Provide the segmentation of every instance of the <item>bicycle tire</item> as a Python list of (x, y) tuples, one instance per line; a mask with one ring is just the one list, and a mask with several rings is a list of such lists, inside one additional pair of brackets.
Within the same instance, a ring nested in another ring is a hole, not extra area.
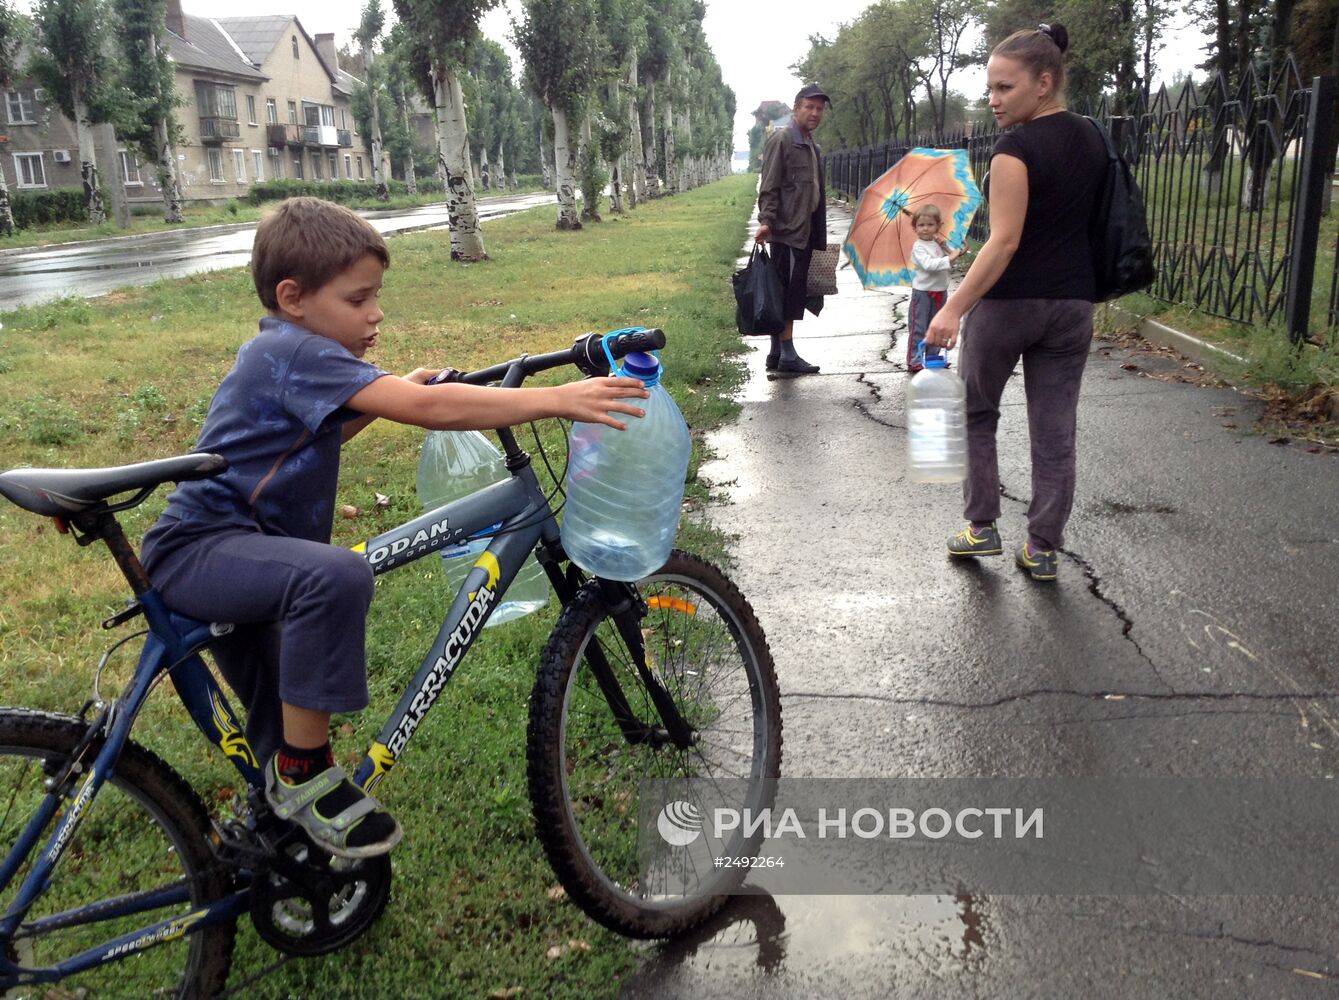
[[(781, 755), (781, 706), (773, 662), (762, 630), (749, 603), (720, 569), (698, 557), (675, 550), (662, 568), (637, 584), (650, 609), (640, 623), (650, 666), (699, 735), (699, 743), (680, 752), (671, 744), (634, 743), (626, 739), (600, 690), (585, 653), (593, 640), (604, 650), (639, 721), (658, 724), (659, 718), (594, 581), (585, 584), (561, 613), (543, 653), (532, 696), (527, 748), (529, 783), (537, 835), (558, 878), (574, 902), (599, 923), (627, 937), (656, 938), (684, 932), (713, 917), (747, 873), (738, 869), (712, 872), (691, 893), (656, 893), (643, 883), (638, 863), (639, 783), (646, 777), (709, 782), (731, 776), (752, 808), (771, 804), (779, 775)], [(723, 707), (748, 715), (748, 726), (731, 727)], [(709, 752), (738, 770), (707, 761)]]
[[(190, 909), (178, 905), (177, 912), (192, 912), (227, 894), (230, 880), (211, 852), (209, 815), (199, 797), (183, 778), (149, 750), (128, 741), (111, 777), (98, 792), (54, 871), (49, 886), (26, 916), (28, 921), (111, 896), (162, 886), (174, 880), (164, 869), (172, 868), (191, 885)], [(60, 980), (59, 994), (89, 998), (142, 996), (213, 997), (224, 989), (231, 963), (236, 922), (227, 922), (155, 946), (134, 955)], [(18, 709), (0, 709), (0, 850), (7, 851), (44, 794), (43, 781), (66, 763), (88, 726), (72, 717)], [(21, 965), (45, 967), (123, 933), (171, 915), (166, 909), (15, 938), (10, 944), (10, 959)], [(0, 902), (6, 908), (29, 870), (24, 862)], [(43, 996), (50, 984), (38, 988)]]

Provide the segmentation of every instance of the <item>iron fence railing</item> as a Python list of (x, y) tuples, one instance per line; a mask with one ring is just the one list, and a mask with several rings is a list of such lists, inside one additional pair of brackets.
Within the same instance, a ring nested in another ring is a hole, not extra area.
[[(1281, 323), (1295, 340), (1308, 335), (1313, 324), (1339, 329), (1339, 238), (1318, 244), (1320, 218), (1328, 209), (1327, 191), (1333, 171), (1332, 120), (1336, 81), (1326, 76), (1304, 84), (1291, 58), (1266, 81), (1249, 69), (1234, 90), (1217, 77), (1202, 87), (1186, 84), (1173, 95), (1165, 88), (1124, 116), (1113, 116), (1104, 102), (1092, 115), (1108, 127), (1133, 168), (1145, 198), (1158, 275), (1150, 295), (1245, 324)], [(826, 157), (829, 189), (856, 199), (868, 184), (915, 146), (968, 149), (975, 176), (984, 177), (999, 130), (989, 121), (955, 133), (892, 138), (880, 144), (833, 152)], [(989, 234), (989, 207), (982, 205), (969, 234), (982, 240)]]

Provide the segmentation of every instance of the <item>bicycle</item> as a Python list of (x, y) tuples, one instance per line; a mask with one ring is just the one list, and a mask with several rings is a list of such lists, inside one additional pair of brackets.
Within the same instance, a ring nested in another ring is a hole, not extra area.
[[(0, 709), (0, 992), (72, 979), (120, 995), (214, 996), (226, 985), (237, 919), (247, 913), (261, 938), (287, 955), (320, 955), (343, 947), (366, 931), (388, 904), (392, 870), (389, 855), (353, 861), (331, 857), (268, 808), (260, 769), (235, 712), (200, 654), (232, 625), (194, 621), (168, 609), (155, 591), (114, 516), (143, 502), (162, 484), (211, 476), (227, 464), (217, 455), (192, 454), (103, 470), (21, 469), (0, 473), (0, 494), (30, 513), (51, 517), (81, 545), (103, 542), (133, 590), (133, 600), (102, 623), (109, 630), (143, 615), (148, 628), (115, 642), (98, 667), (129, 639), (147, 636), (133, 674), (118, 697), (103, 699), (95, 674), (93, 696), (76, 717), (22, 709)], [(360, 545), (375, 574), (383, 574), (471, 537), (492, 536), (454, 598), (432, 645), (353, 777), (370, 792), (391, 772), (531, 551), (543, 567), (562, 607), (541, 656), (531, 701), (527, 740), (528, 784), (537, 835), (563, 888), (593, 919), (622, 934), (645, 938), (669, 936), (702, 924), (720, 909), (746, 872), (714, 869), (702, 855), (703, 875), (692, 891), (656, 893), (640, 878), (636, 826), (639, 782), (653, 777), (744, 789), (736, 806), (756, 811), (771, 806), (782, 756), (779, 694), (767, 641), (748, 602), (719, 568), (677, 549), (660, 570), (634, 585), (587, 577), (562, 551), (555, 507), (510, 428), (500, 428), (509, 478), (417, 517)], [(198, 729), (231, 761), (244, 783), (228, 817), (212, 817), (198, 793), (168, 763), (129, 738), (149, 693), (167, 675)], [(631, 328), (577, 339), (572, 348), (445, 377), (470, 384), (516, 386), (533, 374), (570, 364), (596, 377), (629, 352), (664, 347), (662, 331)], [(758, 839), (734, 833), (718, 851), (744, 855)]]

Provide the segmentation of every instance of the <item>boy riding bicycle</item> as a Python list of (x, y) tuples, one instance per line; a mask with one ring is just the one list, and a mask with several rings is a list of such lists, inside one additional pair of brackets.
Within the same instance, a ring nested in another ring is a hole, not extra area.
[(362, 359), (378, 340), (382, 312), (377, 301), (390, 258), (383, 239), (369, 223), (345, 208), (312, 197), (287, 200), (257, 228), (251, 264), (256, 290), (267, 311), (257, 336), (243, 344), (211, 403), (195, 450), (223, 455), (230, 465), (220, 476), (180, 484), (142, 545), (142, 563), (169, 606), (189, 616), (237, 626), (213, 647), (220, 670), (247, 706), (247, 739), (265, 766), (267, 799), (277, 814), (298, 824), (331, 854), (360, 858), (387, 852), (403, 835), (398, 823), (335, 765), (329, 742), (329, 716), (366, 707), (365, 621), (373, 593), (373, 573), (362, 555), (330, 544), (340, 447), (378, 417), (431, 429), (487, 429), (553, 417), (625, 427), (612, 413), (642, 416), (642, 409), (619, 400), (649, 395), (639, 379), (594, 379), (543, 388), (496, 388), (459, 384), (427, 385), (438, 369), (419, 369), (397, 378)]

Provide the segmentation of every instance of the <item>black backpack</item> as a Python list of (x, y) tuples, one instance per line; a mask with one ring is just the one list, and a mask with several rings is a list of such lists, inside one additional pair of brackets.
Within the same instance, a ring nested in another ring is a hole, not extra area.
[(1149, 287), (1156, 278), (1143, 198), (1129, 165), (1117, 150), (1109, 133), (1094, 119), (1088, 118), (1101, 135), (1107, 151), (1108, 166), (1105, 179), (1100, 185), (1089, 228), (1096, 283), (1095, 301), (1104, 302)]

